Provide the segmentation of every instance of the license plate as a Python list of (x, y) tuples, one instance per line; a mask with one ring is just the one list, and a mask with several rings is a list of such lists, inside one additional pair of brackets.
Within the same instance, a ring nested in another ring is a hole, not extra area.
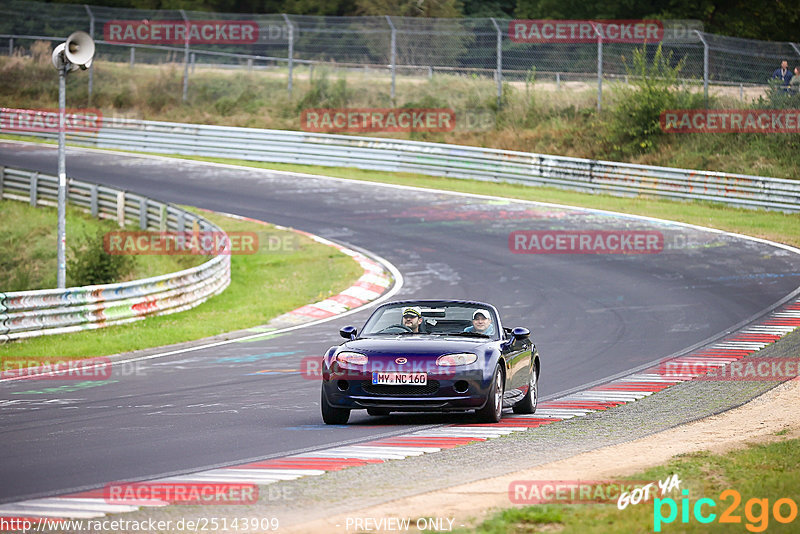
[(372, 385), (427, 385), (427, 373), (408, 373), (386, 372), (373, 372), (372, 377)]

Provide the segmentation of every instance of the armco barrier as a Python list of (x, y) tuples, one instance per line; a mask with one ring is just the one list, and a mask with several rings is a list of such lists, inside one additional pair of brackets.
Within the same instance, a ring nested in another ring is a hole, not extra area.
[[(230, 254), (223, 253), (196, 267), (165, 275), (122, 283), (68, 288), (0, 293), (0, 342), (43, 335), (64, 333), (125, 323), (151, 316), (173, 313), (192, 308), (224, 290), (230, 284)], [(116, 220), (120, 225), (136, 223), (141, 230), (202, 231), (223, 232), (216, 225), (197, 215), (149, 198), (112, 188), (70, 179), (68, 183), (68, 203), (85, 208), (94, 216)], [(28, 201), (33, 205), (56, 205), (58, 180), (55, 176), (0, 166), (0, 198)]]
[[(228, 158), (257, 161), (351, 167), (372, 170), (409, 172), (438, 176), (550, 186), (586, 192), (628, 196), (646, 195), (676, 199), (709, 200), (742, 207), (800, 211), (800, 181), (738, 174), (650, 166), (446, 144), (355, 136), (120, 119), (104, 118), (97, 133), (68, 133), (68, 140), (73, 143), (103, 148)], [(55, 138), (55, 133), (14, 131), (20, 134)], [(13, 111), (0, 110), (0, 118)]]

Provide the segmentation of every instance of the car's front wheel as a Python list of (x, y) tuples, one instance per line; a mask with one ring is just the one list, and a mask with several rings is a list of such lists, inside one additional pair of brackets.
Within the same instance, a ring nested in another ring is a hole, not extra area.
[(491, 385), (486, 403), (483, 408), (476, 411), (476, 415), (479, 422), (488, 423), (496, 423), (500, 421), (502, 417), (502, 410), (504, 387), (503, 373), (499, 364), (495, 369), (493, 380)]
[(514, 413), (523, 414), (531, 414), (535, 413), (538, 402), (538, 376), (536, 366), (534, 365), (531, 371), (531, 375), (529, 381), (529, 387), (525, 397), (513, 406)]
[(321, 391), (321, 409), (323, 420), (326, 424), (335, 425), (342, 425), (347, 423), (349, 419), (350, 413), (349, 409), (338, 408), (330, 405), (323, 391)]

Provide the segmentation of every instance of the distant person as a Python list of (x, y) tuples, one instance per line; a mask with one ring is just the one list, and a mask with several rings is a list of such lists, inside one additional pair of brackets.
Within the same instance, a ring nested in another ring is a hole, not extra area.
[(792, 73), (789, 69), (787, 60), (783, 60), (780, 67), (773, 72), (772, 77), (773, 80), (780, 80), (780, 85), (785, 88), (789, 87), (792, 77)]
[(489, 336), (494, 335), (494, 327), (492, 322), (490, 313), (484, 309), (478, 309), (473, 313), (472, 326), (465, 328), (464, 332), (472, 332)]

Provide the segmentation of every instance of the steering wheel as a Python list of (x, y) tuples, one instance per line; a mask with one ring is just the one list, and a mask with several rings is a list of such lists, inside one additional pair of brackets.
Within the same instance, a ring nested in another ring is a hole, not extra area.
[(401, 332), (393, 332), (396, 333), (404, 332), (413, 333), (413, 330), (406, 326), (401, 324), (391, 325), (378, 332), (379, 333), (394, 333), (390, 331), (394, 329), (399, 329)]

